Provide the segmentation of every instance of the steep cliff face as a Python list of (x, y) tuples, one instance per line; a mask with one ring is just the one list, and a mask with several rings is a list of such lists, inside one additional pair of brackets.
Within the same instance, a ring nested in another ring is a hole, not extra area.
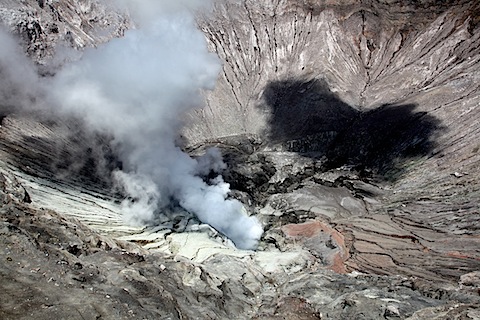
[[(233, 189), (232, 196), (241, 200), (260, 221), (265, 231), (257, 252), (237, 250), (227, 245), (224, 237), (186, 212), (163, 213), (156, 226), (143, 228), (125, 225), (120, 212), (121, 195), (111, 188), (110, 171), (121, 166), (109, 135), (87, 132), (81, 122), (42, 111), (30, 113), (2, 101), (2, 125), (0, 129), (0, 242), (0, 282), (4, 284), (0, 301), (0, 318), (60, 318), (253, 319), (457, 319), (480, 318), (479, 174), (480, 30), (480, 5), (472, 1), (341, 1), (218, 1), (213, 13), (196, 15), (210, 50), (220, 57), (223, 67), (214, 91), (205, 92), (205, 107), (185, 115), (185, 124), (177, 142), (192, 155), (200, 155), (208, 146), (219, 146), (229, 167), (223, 176)], [(106, 42), (134, 26), (129, 17), (98, 1), (32, 1), (0, 1), (0, 20), (22, 39), (26, 54), (38, 64), (41, 75), (48, 76), (66, 62), (57, 56), (64, 45), (79, 50)]]
[[(475, 63), (477, 37), (474, 5), (464, 4), (454, 4), (443, 7), (425, 5), (428, 9), (421, 10), (416, 6), (355, 3), (332, 6), (303, 6), (295, 2), (283, 1), (251, 2), (231, 2), (218, 8), (213, 19), (209, 17), (202, 25), (211, 47), (224, 61), (224, 69), (215, 92), (209, 96), (210, 106), (202, 117), (207, 120), (201, 123), (208, 127), (199, 129), (202, 134), (190, 137), (192, 140), (246, 133), (260, 133), (270, 130), (275, 120), (271, 91), (282, 91), (283, 97), (296, 96), (298, 101), (289, 101), (290, 108), (303, 107), (301, 114), (315, 115), (322, 105), (322, 101), (310, 101), (310, 108), (301, 104), (302, 97), (314, 93), (334, 96), (355, 110), (367, 111), (385, 104), (404, 104), (417, 102), (413, 97), (431, 95), (436, 89), (447, 94), (454, 88), (468, 93), (473, 89), (467, 85), (475, 80)], [(431, 101), (425, 97), (423, 103), (418, 103), (418, 111), (432, 111), (432, 106), (441, 107), (447, 100)], [(325, 82), (325, 89), (310, 88), (313, 80)], [(233, 121), (216, 120), (215, 116), (243, 120)], [(329, 130), (317, 123), (316, 131)], [(455, 79), (464, 79), (461, 89)], [(217, 112), (216, 108), (226, 109), (231, 112)], [(299, 82), (290, 85), (283, 81)], [(221, 123), (236, 124), (226, 126)]]

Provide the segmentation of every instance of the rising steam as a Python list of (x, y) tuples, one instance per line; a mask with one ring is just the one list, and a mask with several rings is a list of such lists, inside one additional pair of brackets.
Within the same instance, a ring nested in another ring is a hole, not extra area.
[(219, 171), (224, 165), (219, 156), (212, 151), (200, 160), (192, 159), (173, 144), (181, 124), (179, 118), (185, 112), (202, 104), (200, 89), (212, 89), (221, 66), (218, 59), (207, 50), (203, 35), (197, 28), (190, 9), (200, 1), (178, 2), (138, 1), (135, 6), (134, 17), (137, 21), (138, 29), (128, 31), (123, 38), (113, 40), (100, 48), (87, 51), (81, 61), (65, 69), (57, 75), (55, 82), (57, 97), (63, 107), (82, 116), (96, 130), (104, 130), (113, 136), (119, 148), (125, 171), (115, 173), (115, 177), (134, 201), (124, 201), (124, 215), (129, 222), (140, 224), (148, 223), (173, 200), (188, 211), (194, 213), (202, 222), (207, 223), (226, 235), (240, 248), (250, 249), (255, 247), (262, 232), (261, 226), (255, 218), (246, 215), (240, 202), (227, 198), (229, 187), (220, 176), (206, 184), (200, 176), (210, 169)]
[[(246, 214), (242, 204), (236, 200), (227, 198), (229, 186), (219, 175), (225, 167), (218, 150), (209, 150), (205, 156), (194, 160), (176, 146), (174, 141), (182, 124), (180, 120), (183, 113), (202, 105), (201, 90), (213, 88), (221, 66), (217, 57), (208, 52), (203, 34), (197, 29), (192, 11), (205, 6), (205, 1), (182, 0), (158, 1), (125, 1), (138, 28), (126, 32), (124, 37), (112, 40), (106, 44), (94, 49), (87, 49), (81, 59), (58, 72), (51, 83), (52, 100), (64, 112), (82, 117), (92, 130), (103, 132), (113, 136), (115, 146), (123, 163), (123, 170), (114, 173), (114, 177), (131, 199), (123, 202), (124, 217), (130, 223), (143, 225), (151, 223), (162, 210), (173, 203), (179, 205), (230, 238), (239, 249), (254, 249), (263, 231), (257, 219)], [(201, 178), (213, 170), (218, 174), (216, 178), (206, 182)]]
[(39, 83), (39, 78), (32, 61), (27, 58), (20, 47), (17, 42), (7, 31), (0, 28), (0, 105), (3, 112), (12, 110), (13, 108), (23, 110), (31, 107), (35, 100), (39, 98), (44, 94)]

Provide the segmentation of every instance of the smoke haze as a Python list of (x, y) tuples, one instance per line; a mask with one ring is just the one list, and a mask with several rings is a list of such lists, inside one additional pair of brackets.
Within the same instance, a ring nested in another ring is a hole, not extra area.
[(35, 103), (43, 94), (38, 75), (35, 69), (33, 62), (27, 58), (15, 39), (5, 30), (0, 27), (0, 105), (4, 111), (15, 107), (16, 110), (22, 109), (31, 108)]
[(91, 129), (112, 135), (123, 164), (123, 171), (114, 172), (114, 178), (131, 198), (123, 202), (123, 212), (127, 222), (140, 225), (151, 223), (162, 210), (174, 202), (226, 235), (241, 249), (254, 249), (263, 231), (256, 218), (247, 216), (241, 202), (228, 198), (229, 186), (220, 176), (206, 183), (202, 178), (212, 170), (220, 175), (225, 166), (218, 151), (212, 150), (199, 159), (193, 159), (177, 147), (174, 142), (182, 123), (179, 119), (184, 112), (202, 105), (201, 89), (213, 89), (221, 66), (217, 57), (208, 52), (203, 34), (196, 27), (192, 10), (205, 6), (205, 1), (131, 1), (123, 3), (131, 9), (137, 29), (127, 31), (124, 37), (112, 40), (96, 49), (88, 49), (80, 60), (64, 68), (55, 76), (51, 86), (53, 90), (53, 100), (63, 111), (83, 118)]

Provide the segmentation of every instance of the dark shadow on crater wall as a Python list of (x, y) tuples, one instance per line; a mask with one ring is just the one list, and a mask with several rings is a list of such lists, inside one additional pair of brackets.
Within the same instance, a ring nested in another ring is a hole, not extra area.
[(341, 128), (346, 127), (357, 118), (359, 112), (342, 101), (337, 98), (330, 90), (325, 82), (319, 80), (307, 82), (293, 81), (289, 80), (285, 81), (271, 82), (264, 90), (263, 97), (271, 114), (269, 137), (274, 142), (278, 142), (288, 140), (300, 139), (310, 135), (329, 132), (337, 132)]
[(430, 154), (435, 146), (433, 136), (441, 127), (440, 120), (424, 112), (415, 112), (416, 105), (385, 105), (373, 110), (362, 112), (340, 100), (328, 87), (324, 81), (316, 80), (305, 82), (293, 80), (272, 82), (265, 88), (263, 98), (265, 111), (271, 113), (268, 136), (272, 143), (282, 145), (284, 149), (317, 157), (326, 156), (326, 170), (346, 165), (362, 172), (372, 172), (380, 175), (387, 179), (394, 179), (402, 169), (402, 163), (409, 159)]
[[(101, 134), (87, 131), (79, 121), (71, 120), (40, 120), (35, 119), (29, 121), (37, 121), (51, 130), (51, 136), (24, 134), (20, 132), (12, 133), (21, 136), (20, 141), (4, 139), (0, 142), (0, 150), (6, 151), (17, 167), (29, 174), (58, 181), (67, 181), (71, 183), (80, 183), (85, 186), (96, 187), (108, 190), (112, 189), (113, 183), (110, 175), (113, 170), (121, 168), (122, 165), (110, 144), (111, 138)], [(3, 134), (0, 129), (0, 136)], [(7, 126), (7, 130), (12, 130)]]

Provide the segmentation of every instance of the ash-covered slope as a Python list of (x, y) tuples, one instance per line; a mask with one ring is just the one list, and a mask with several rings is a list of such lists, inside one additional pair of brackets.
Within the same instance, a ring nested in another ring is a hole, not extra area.
[[(3, 113), (0, 147), (1, 208), (0, 317), (8, 319), (94, 318), (201, 319), (421, 319), (479, 319), (480, 258), (479, 253), (479, 114), (480, 6), (470, 1), (367, 1), (264, 1), (217, 1), (213, 14), (197, 14), (197, 21), (211, 49), (224, 64), (214, 91), (205, 93), (207, 106), (185, 115), (186, 124), (176, 142), (192, 155), (201, 155), (210, 145), (220, 148), (229, 167), (223, 174), (237, 198), (260, 220), (265, 231), (256, 252), (232, 249), (222, 236), (184, 211), (162, 212), (152, 228), (126, 225), (121, 215), (122, 195), (112, 189), (111, 171), (123, 167), (110, 134), (89, 132), (83, 122), (40, 109), (34, 112), (0, 101)], [(49, 78), (65, 60), (49, 60), (63, 46), (90, 47), (120, 36), (133, 25), (129, 17), (97, 1), (32, 1), (0, 1), (0, 20), (21, 37), (26, 52), (39, 66), (40, 73)], [(27, 89), (21, 101), (36, 101)]]
[[(364, 270), (410, 270), (433, 278), (456, 274), (447, 270), (458, 262), (464, 267), (478, 269), (478, 220), (480, 189), (478, 174), (479, 162), (479, 66), (480, 52), (479, 5), (468, 1), (437, 4), (426, 1), (418, 3), (405, 1), (396, 3), (356, 1), (339, 4), (298, 3), (294, 1), (245, 1), (230, 3), (218, 9), (214, 18), (201, 23), (211, 47), (224, 61), (224, 68), (215, 91), (207, 95), (208, 107), (193, 116), (193, 124), (185, 129), (187, 138), (194, 143), (225, 136), (245, 135), (257, 144), (264, 143), (267, 150), (292, 151), (319, 159), (313, 171), (319, 174), (318, 180), (323, 181), (322, 174), (328, 169), (346, 167), (355, 169), (364, 181), (374, 181), (389, 191), (365, 216), (355, 218), (358, 226), (350, 220), (340, 223), (353, 238), (351, 266)], [(348, 182), (345, 176), (334, 181), (354, 189), (357, 182)], [(413, 258), (415, 250), (421, 258)]]

